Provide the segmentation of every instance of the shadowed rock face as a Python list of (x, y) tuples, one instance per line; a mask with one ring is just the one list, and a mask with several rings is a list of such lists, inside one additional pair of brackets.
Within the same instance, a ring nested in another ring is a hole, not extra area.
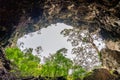
[[(118, 0), (35, 0), (0, 0), (0, 47), (1, 51), (3, 49), (7, 46), (14, 42), (15, 44), (14, 38), (15, 40), (17, 39), (26, 33), (28, 33), (32, 31), (35, 31), (39, 29), (44, 26), (46, 27), (47, 26), (53, 23), (62, 22), (75, 27), (81, 27), (81, 29), (85, 29), (88, 28), (90, 32), (93, 32), (99, 28), (101, 29), (100, 34), (102, 35), (103, 39), (108, 40), (112, 39), (113, 40), (118, 40), (119, 42), (120, 36), (120, 1)], [(2, 58), (5, 65), (8, 62), (4, 62), (5, 58), (3, 58), (4, 54), (0, 56), (1, 60)], [(40, 24), (41, 26), (39, 27), (36, 25)], [(10, 69), (6, 67), (4, 67), (7, 69)], [(35, 26), (31, 26), (31, 24), (33, 25)]]
[(3, 47), (7, 45), (8, 45), (7, 39), (8, 41), (9, 37), (10, 39), (13, 32), (14, 32), (17, 27), (14, 27), (18, 25), (18, 23), (23, 22), (25, 22), (30, 15), (31, 17), (32, 18), (37, 18), (37, 17), (42, 15), (43, 11), (42, 7), (44, 3), (42, 0), (38, 1), (40, 0), (35, 1), (33, 0), (26, 1), (28, 0), (15, 0), (17, 1), (12, 0), (8, 1), (9, 0), (0, 0), (0, 45), (4, 46)]
[(102, 69), (97, 69), (93, 70), (93, 72), (88, 76), (83, 79), (84, 80), (117, 80), (115, 76), (111, 75), (111, 73), (106, 69), (100, 68)]

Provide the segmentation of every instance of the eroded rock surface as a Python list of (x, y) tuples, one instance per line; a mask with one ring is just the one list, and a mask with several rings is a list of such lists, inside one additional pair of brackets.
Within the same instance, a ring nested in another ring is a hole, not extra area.
[(106, 47), (111, 50), (120, 51), (120, 41), (115, 41), (109, 40), (111, 41), (106, 41)]
[(102, 62), (103, 66), (104, 66), (110, 70), (115, 70), (119, 72), (120, 74), (120, 52), (119, 52), (115, 50), (106, 49), (102, 49), (101, 54)]

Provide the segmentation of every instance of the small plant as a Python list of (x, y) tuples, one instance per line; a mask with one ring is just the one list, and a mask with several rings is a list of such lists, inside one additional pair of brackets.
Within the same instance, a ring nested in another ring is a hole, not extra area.
[(10, 71), (16, 74), (16, 76), (21, 77), (35, 76), (35, 77), (40, 75), (40, 70), (41, 70), (39, 66), (40, 66), (39, 62), (40, 64), (40, 59), (39, 58), (35, 56), (30, 53), (25, 53), (21, 52), (18, 48), (8, 48), (5, 50), (7, 59), (10, 60), (11, 64), (11, 65), (12, 70)]
[(74, 66), (73, 67), (73, 71), (72, 76), (73, 80), (79, 79), (78, 78), (82, 80), (84, 77), (87, 71), (83, 68), (80, 66), (76, 65)]

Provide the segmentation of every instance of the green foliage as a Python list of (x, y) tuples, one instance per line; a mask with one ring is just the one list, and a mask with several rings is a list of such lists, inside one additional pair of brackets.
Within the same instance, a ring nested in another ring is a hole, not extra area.
[[(93, 75), (93, 71), (88, 71), (90, 72), (86, 72), (84, 75), (83, 79), (81, 80), (94, 80), (95, 75), (94, 77)], [(101, 79), (100, 78), (100, 80), (101, 80)]]
[(25, 53), (21, 52), (18, 48), (8, 48), (5, 50), (7, 59), (11, 61), (12, 72), (16, 74), (17, 74), (17, 77), (19, 74), (20, 77), (35, 76), (39, 76), (40, 75), (40, 71), (41, 69), (39, 67), (40, 63), (39, 65), (40, 59), (39, 58), (35, 56), (30, 53)]
[(72, 68), (72, 61), (64, 56), (61, 52), (60, 54), (60, 51), (58, 52), (57, 53), (50, 56), (50, 58), (47, 58), (44, 65), (42, 65), (42, 71), (41, 69), (42, 76), (46, 76), (55, 77), (62, 76), (67, 77), (69, 69)]
[(73, 66), (73, 71), (72, 76), (73, 80), (78, 79), (76, 78), (80, 78), (82, 80), (84, 77), (87, 71), (83, 68), (80, 66)]
[(9, 61), (10, 59), (12, 70), (10, 71), (17, 75), (15, 76), (21, 77), (25, 77), (32, 76), (36, 77), (42, 75), (40, 76), (46, 77), (46, 76), (55, 78), (56, 77), (62, 76), (66, 78), (70, 75), (68, 73), (70, 69), (73, 69), (73, 73), (70, 76), (72, 77), (68, 80), (74, 80), (78, 78), (83, 79), (83, 77), (87, 75), (85, 69), (84, 69), (80, 66), (73, 66), (73, 62), (69, 59), (64, 56), (61, 52), (63, 51), (60, 50), (56, 52), (56, 53), (52, 55), (48, 58), (45, 59), (45, 64), (41, 65), (38, 63), (40, 63), (40, 59), (36, 56), (35, 56), (30, 53), (25, 53), (21, 52), (18, 48), (8, 48), (4, 51), (6, 51), (6, 57)]
[(98, 56), (99, 60), (102, 60), (102, 56), (101, 52), (98, 52)]

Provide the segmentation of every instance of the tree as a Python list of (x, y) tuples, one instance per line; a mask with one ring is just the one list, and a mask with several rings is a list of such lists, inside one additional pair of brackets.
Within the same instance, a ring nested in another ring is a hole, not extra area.
[(63, 29), (65, 30), (61, 31), (61, 34), (65, 37), (67, 37), (67, 41), (71, 42), (71, 44), (73, 47), (72, 51), (71, 53), (76, 55), (76, 58), (74, 58), (74, 64), (76, 65), (80, 65), (86, 69), (86, 70), (90, 70), (91, 69), (95, 66), (98, 66), (98, 62), (100, 65), (100, 59), (99, 61), (100, 53), (98, 47), (94, 42), (94, 40), (97, 40), (98, 42), (102, 42), (98, 40), (100, 39), (98, 33), (97, 35), (97, 31), (98, 31), (100, 30), (96, 30), (96, 32), (94, 32), (95, 34), (89, 32), (87, 29), (83, 30), (79, 28), (75, 28), (75, 27), (71, 29)]
[(45, 59), (45, 63), (46, 64), (42, 65), (42, 71), (41, 69), (42, 76), (56, 77), (62, 76), (67, 77), (69, 69), (73, 68), (72, 67), (72, 63), (74, 63), (69, 59), (64, 56), (60, 51), (57, 51), (56, 53), (52, 55), (48, 58)]

